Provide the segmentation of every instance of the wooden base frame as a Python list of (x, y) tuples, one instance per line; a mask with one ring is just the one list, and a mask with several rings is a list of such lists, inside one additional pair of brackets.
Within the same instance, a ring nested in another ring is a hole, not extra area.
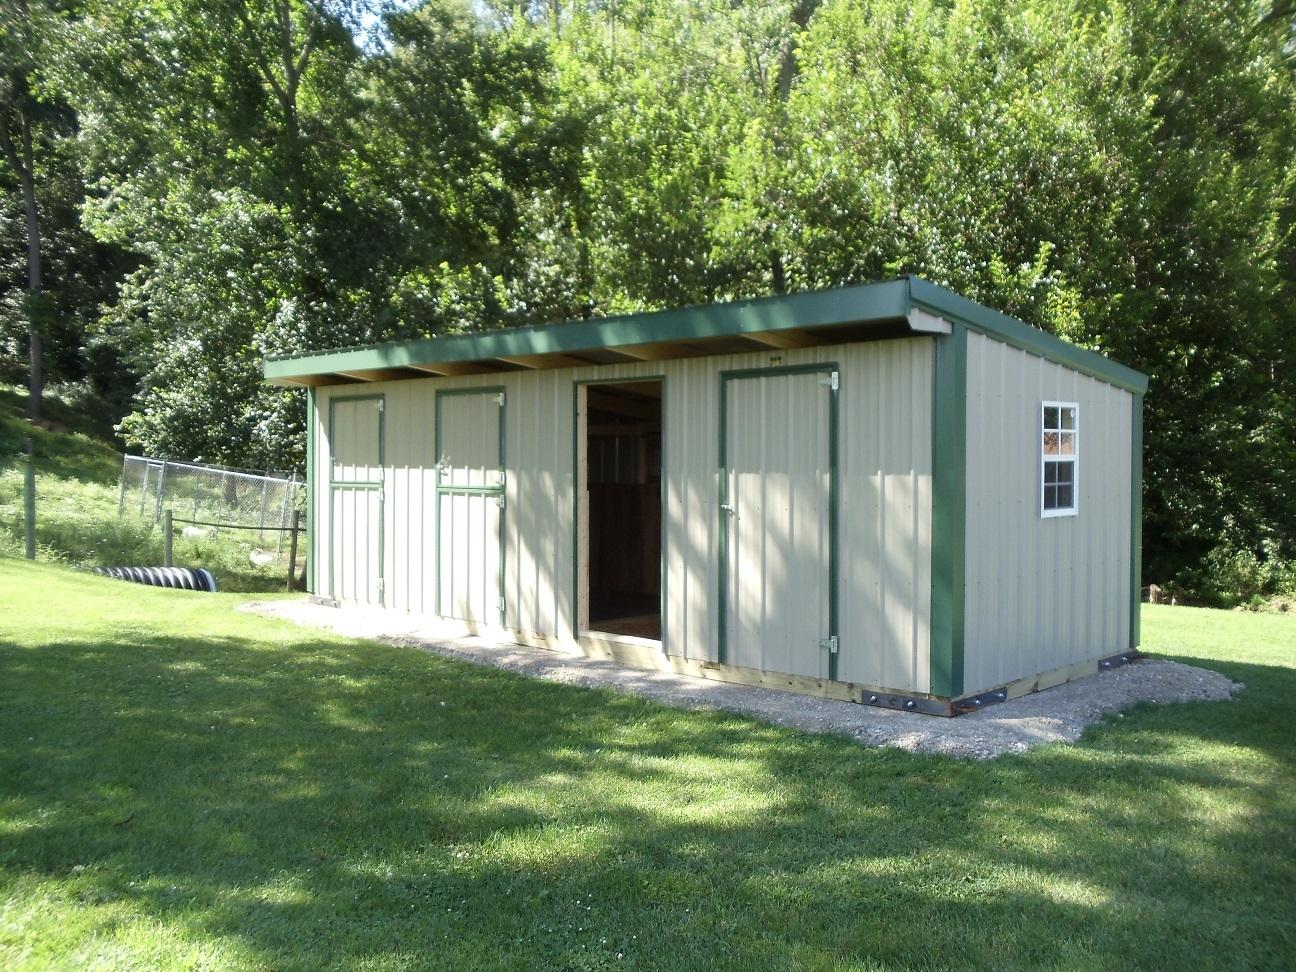
[[(582, 632), (575, 640), (471, 623), (428, 618), (435, 630), (427, 632), (429, 640), (450, 639), (460, 636), (484, 636), (519, 645), (612, 662), (631, 668), (673, 673), (715, 681), (788, 692), (841, 701), (949, 717), (970, 713), (997, 703), (1007, 701), (1128, 664), (1143, 656), (1133, 650), (1093, 659), (1019, 679), (1000, 687), (951, 700), (920, 693), (910, 693), (866, 684), (769, 672), (711, 661), (694, 660), (665, 654), (660, 641), (592, 631)], [(336, 599), (311, 595), (310, 602), (330, 607), (342, 607)]]

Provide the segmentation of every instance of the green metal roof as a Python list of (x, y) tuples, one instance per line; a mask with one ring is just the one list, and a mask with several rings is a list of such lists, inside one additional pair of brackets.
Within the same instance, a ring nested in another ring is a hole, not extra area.
[(909, 277), (892, 281), (712, 305), (431, 338), (266, 358), (264, 377), (275, 384), (305, 386), (539, 368), (571, 367), (612, 362), (726, 353), (737, 351), (836, 343), (864, 338), (939, 333), (942, 321), (955, 322), (1132, 392), (1144, 393), (1148, 380), (1141, 373), (923, 280)]

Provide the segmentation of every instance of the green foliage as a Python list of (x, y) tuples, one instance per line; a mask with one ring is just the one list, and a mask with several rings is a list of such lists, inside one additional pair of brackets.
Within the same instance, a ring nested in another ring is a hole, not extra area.
[[(37, 559), (77, 566), (155, 566), (163, 564), (164, 540), (152, 515), (137, 516), (134, 496), (123, 517), (119, 514), (122, 455), (103, 427), (101, 402), (87, 401), (83, 390), (54, 391), (48, 398), (45, 424), (35, 427), (22, 417), (26, 393), (0, 387), (0, 556), (19, 557), (25, 553), (24, 487), (25, 473), (20, 447), (23, 437), (32, 438), (35, 453), (37, 504)], [(222, 589), (237, 591), (278, 591), (285, 585), (286, 557), (258, 567), (250, 559), (254, 547), (272, 545), (274, 534), (229, 530), (196, 539), (185, 539), (178, 528), (172, 547), (177, 565), (200, 566), (213, 571)], [(298, 557), (306, 554), (303, 542)]]
[(15, 970), (70, 966), (169, 969), (878, 969), (966, 967), (1014, 969), (1281, 968), (1290, 952), (1296, 825), (1290, 786), (1296, 759), (1292, 618), (1154, 606), (1144, 612), (1144, 635), (1157, 648), (1219, 669), (1249, 686), (1235, 701), (1141, 707), (1090, 732), (1082, 741), (985, 762), (916, 755), (765, 725), (728, 713), (670, 709), (630, 695), (542, 682), (397, 646), (349, 640), (236, 611), (233, 597), (151, 589), (0, 559), (0, 899), (0, 963)]
[[(1218, 0), (1186, 4), (1036, 0), (1005, 6), (958, 0), (789, 0), (775, 4), (631, 0), (589, 4), (267, 0), (85, 0), (65, 9), (34, 70), (39, 89), (80, 121), (43, 173), (54, 252), (48, 330), (63, 373), (92, 376), (103, 393), (141, 380), (122, 434), (150, 454), (261, 467), (302, 465), (302, 397), (261, 383), (262, 355), (735, 298), (919, 274), (1147, 372), (1145, 576), (1208, 599), (1248, 573), (1221, 566), (1253, 556), (1268, 586), (1296, 557), (1296, 372), (1291, 361), (1296, 253), (1296, 86), (1289, 7)], [(13, 377), (29, 307), (16, 300), (19, 230), (12, 187), (0, 179), (0, 277), (11, 286), (0, 306), (0, 374)]]
[(1046, 0), (1012, 6), (834, 0), (811, 5), (619, 5), (615, 41), (605, 13), (581, 16), (551, 41), (562, 69), (562, 95), (587, 125), (579, 208), (588, 214), (590, 304), (608, 312), (919, 274), (1150, 373), (1146, 405), (1145, 576), (1209, 598), (1218, 588), (1201, 572), (1212, 549), (1249, 551), (1269, 577), (1296, 560), (1296, 494), (1289, 486), (1296, 459), (1296, 372), (1291, 367), (1296, 169), (1296, 74), (1290, 69), (1290, 15), (1260, 16), (1252, 5), (1230, 3), (1104, 5)]
[(1245, 547), (1240, 548), (1225, 542), (1212, 549), (1197, 568), (1184, 571), (1167, 590), (1177, 596), (1221, 607), (1232, 607), (1240, 605), (1264, 605), (1269, 599), (1296, 598), (1296, 562), (1285, 559), (1277, 543), (1271, 540), (1264, 543), (1259, 552)]

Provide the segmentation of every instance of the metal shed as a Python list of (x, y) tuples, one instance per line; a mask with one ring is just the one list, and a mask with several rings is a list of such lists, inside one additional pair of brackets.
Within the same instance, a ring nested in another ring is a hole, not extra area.
[(955, 713), (1091, 673), (1129, 657), (1137, 648), (1143, 375), (918, 278), (750, 301), (271, 358), (264, 365), (268, 381), (308, 389), (308, 589), (319, 598), (424, 615), (448, 631), (490, 631), (509, 640), (703, 676), (941, 714)]

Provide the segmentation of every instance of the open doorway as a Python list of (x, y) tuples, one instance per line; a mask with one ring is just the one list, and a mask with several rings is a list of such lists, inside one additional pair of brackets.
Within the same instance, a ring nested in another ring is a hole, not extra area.
[(662, 386), (661, 380), (581, 385), (578, 392), (581, 452), (578, 461), (582, 501), (580, 513), (582, 560), (580, 574), (582, 629), (656, 641), (661, 640), (661, 522)]

